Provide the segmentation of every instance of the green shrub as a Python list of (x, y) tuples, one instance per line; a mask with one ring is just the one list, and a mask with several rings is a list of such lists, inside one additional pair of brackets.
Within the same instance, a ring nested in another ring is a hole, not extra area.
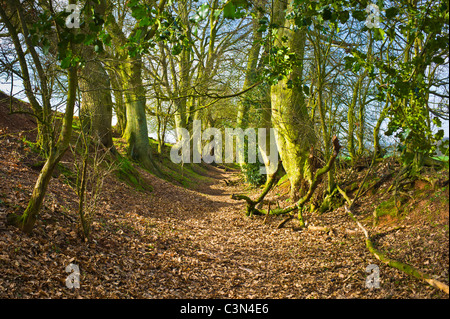
[(266, 182), (266, 175), (260, 174), (260, 168), (261, 164), (257, 163), (247, 163), (242, 166), (242, 172), (245, 176), (245, 180), (252, 185), (256, 186), (260, 186)]

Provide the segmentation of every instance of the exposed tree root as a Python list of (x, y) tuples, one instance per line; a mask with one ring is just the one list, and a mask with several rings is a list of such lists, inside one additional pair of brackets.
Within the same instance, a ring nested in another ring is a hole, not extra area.
[(270, 209), (266, 211), (257, 209), (255, 207), (258, 203), (262, 201), (275, 183), (281, 165), (278, 165), (278, 169), (276, 173), (271, 176), (262, 193), (255, 201), (244, 195), (234, 194), (230, 198), (237, 200), (245, 200), (247, 203), (246, 215), (253, 215), (251, 214), (260, 215), (280, 215), (291, 214), (286, 219), (277, 226), (277, 228), (281, 228), (286, 222), (293, 218), (292, 212), (297, 210), (298, 214), (298, 219), (300, 223), (300, 228), (305, 226), (303, 219), (302, 213), (304, 205), (310, 200), (314, 192), (321, 181), (321, 177), (329, 171), (334, 163), (341, 147), (338, 139), (335, 135), (332, 141), (334, 150), (325, 166), (319, 169), (315, 172), (314, 176), (307, 192), (299, 201), (292, 205), (282, 209), (279, 208), (271, 210)]
[[(275, 210), (269, 214), (278, 214), (276, 215), (286, 214), (290, 213), (295, 210), (298, 210), (298, 217), (300, 224), (300, 228), (305, 226), (303, 219), (302, 213), (304, 205), (310, 200), (320, 181), (322, 176), (328, 172), (331, 168), (338, 154), (341, 147), (338, 140), (336, 136), (334, 136), (333, 141), (334, 152), (333, 153), (325, 166), (316, 171), (312, 181), (306, 194), (296, 203), (284, 209), (280, 210)], [(277, 228), (280, 228), (288, 221), (286, 220), (279, 224)]]
[(293, 215), (290, 215), (284, 219), (277, 225), (277, 229), (279, 229), (283, 227), (286, 223), (294, 217)]
[(250, 216), (254, 214), (257, 215), (264, 215), (270, 213), (270, 209), (267, 211), (261, 210), (256, 208), (256, 206), (263, 201), (265, 197), (278, 180), (280, 176), (279, 175), (282, 167), (281, 160), (278, 164), (277, 170), (274, 174), (270, 175), (269, 179), (264, 188), (263, 191), (256, 200), (252, 200), (252, 199), (245, 195), (237, 194), (231, 194), (231, 198), (235, 200), (244, 200), (247, 202), (246, 215)]
[(390, 258), (380, 251), (376, 249), (374, 245), (368, 232), (356, 218), (352, 212), (351, 209), (356, 200), (358, 196), (357, 195), (352, 202), (341, 188), (337, 187), (339, 191), (349, 204), (350, 207), (344, 206), (347, 213), (355, 222), (365, 235), (366, 241), (366, 246), (371, 253), (379, 260), (385, 264), (389, 266), (397, 269), (409, 275), (426, 282), (430, 285), (443, 291), (449, 295), (449, 286), (439, 281), (432, 278), (428, 275), (422, 272), (416, 268), (412, 266), (396, 260)]

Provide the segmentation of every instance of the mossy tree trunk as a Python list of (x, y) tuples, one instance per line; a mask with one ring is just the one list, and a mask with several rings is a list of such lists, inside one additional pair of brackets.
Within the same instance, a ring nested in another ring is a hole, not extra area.
[[(23, 87), (37, 121), (37, 137), (36, 141), (37, 145), (45, 156), (48, 157), (53, 143), (51, 100), (51, 87), (49, 77), (31, 40), (31, 36), (29, 30), (30, 23), (24, 15), (23, 9), (20, 5), (18, 1), (7, 1), (0, 9), (0, 17), (7, 30), (15, 48), (20, 68)], [(38, 83), (36, 88), (33, 88), (32, 82), (33, 76), (30, 72), (31, 66), (28, 64), (31, 63), (36, 72)], [(25, 43), (25, 51), (19, 36), (21, 33)], [(31, 55), (31, 60), (27, 60), (26, 55)], [(37, 91), (40, 95), (40, 102), (36, 95)]]
[[(94, 49), (94, 45), (80, 45), (78, 49), (80, 53), (86, 62), (85, 66), (81, 70), (79, 81), (82, 98), (80, 113), (80, 119), (84, 132), (88, 133), (92, 136), (94, 143), (98, 143), (103, 145), (107, 148), (113, 147), (111, 121), (112, 123), (112, 114), (113, 104), (111, 96), (111, 86), (109, 76), (102, 63), (98, 58), (93, 58), (96, 54)], [(95, 2), (93, 1), (87, 3), (88, 9), (85, 13), (85, 19), (92, 19), (94, 13), (101, 16), (105, 16), (106, 6), (106, 0), (100, 0)], [(79, 30), (86, 35), (92, 34), (90, 28), (86, 25)]]
[(383, 122), (386, 118), (387, 113), (390, 103), (389, 98), (388, 98), (382, 110), (373, 130), (373, 137), (374, 143), (373, 141), (374, 154), (374, 158), (378, 158), (382, 156), (382, 149), (380, 145), (380, 134), (381, 126)]
[[(142, 76), (143, 64), (142, 58), (140, 54), (130, 57), (127, 47), (128, 39), (123, 30), (122, 26), (113, 18), (111, 18), (107, 27), (108, 32), (112, 35), (112, 43), (115, 49), (115, 56), (118, 58), (117, 65), (120, 76), (125, 99), (126, 125), (123, 136), (128, 145), (128, 155), (139, 163), (144, 167), (154, 173), (161, 176), (162, 173), (154, 161), (150, 147), (146, 114), (146, 90), (143, 84)], [(153, 37), (157, 29), (157, 23), (148, 31), (137, 26), (129, 36), (134, 36), (136, 32), (140, 32), (141, 36), (146, 35), (149, 39)], [(112, 9), (114, 6), (111, 1), (107, 1), (108, 14), (112, 17), (114, 16)], [(161, 13), (166, 1), (161, 1), (157, 10)]]
[[(311, 180), (311, 173), (308, 159), (311, 146), (315, 144), (316, 137), (314, 131), (314, 126), (309, 117), (302, 88), (303, 76), (303, 59), (305, 51), (306, 35), (304, 28), (295, 32), (288, 30), (292, 21), (284, 19), (287, 6), (286, 2), (282, 1), (276, 1), (274, 8), (275, 15), (272, 22), (285, 27), (278, 30), (278, 35), (275, 41), (275, 46), (282, 46), (282, 37), (287, 37), (287, 41), (286, 46), (290, 47), (300, 62), (293, 70), (289, 76), (271, 87), (272, 123), (277, 132), (277, 143), (283, 165), (290, 181), (291, 187), (291, 197), (295, 200), (299, 198)], [(288, 87), (288, 81), (294, 84), (292, 87)]]
[(123, 88), (122, 79), (119, 73), (116, 71), (120, 68), (114, 63), (109, 66), (107, 70), (110, 80), (111, 86), (115, 100), (113, 106), (117, 119), (117, 124), (116, 129), (118, 133), (122, 136), (125, 130), (126, 126), (126, 110), (123, 93)]
[[(36, 221), (40, 210), (53, 172), (56, 166), (68, 148), (71, 136), (72, 130), (73, 113), (76, 99), (76, 92), (78, 85), (77, 67), (70, 67), (68, 70), (68, 88), (66, 108), (62, 123), (62, 127), (57, 141), (54, 140), (55, 130), (51, 125), (50, 120), (52, 115), (50, 102), (51, 96), (51, 86), (38, 54), (34, 46), (31, 42), (31, 36), (28, 29), (28, 22), (19, 1), (10, 1), (4, 6), (0, 6), (0, 17), (8, 29), (16, 50), (21, 69), (23, 82), (27, 96), (38, 119), (38, 144), (44, 152), (47, 158), (45, 163), (38, 177), (26, 209), (22, 215), (9, 214), (7, 217), (8, 222), (17, 226), (22, 230), (26, 232), (31, 232)], [(36, 97), (36, 93), (31, 84), (31, 77), (28, 70), (29, 66), (18, 35), (19, 33), (23, 34), (27, 51), (30, 55), (38, 76), (42, 103), (42, 107)], [(12, 23), (13, 16), (18, 17), (18, 21)], [(8, 14), (9, 10), (16, 13), (15, 15)], [(15, 24), (19, 25), (16, 29)]]
[[(248, 54), (247, 67), (243, 87), (243, 91), (249, 87), (256, 82), (258, 59), (261, 47), (262, 32), (257, 30), (260, 28), (259, 21), (263, 15), (262, 10), (258, 10), (257, 15), (253, 18), (252, 25), (252, 45), (250, 49)], [(250, 104), (247, 98), (245, 93), (240, 102), (238, 107), (237, 120), (237, 127), (244, 129), (247, 127), (248, 117), (248, 113)]]
[[(356, 154), (358, 158), (364, 155), (365, 147), (364, 143), (366, 122), (366, 107), (370, 102), (368, 99), (369, 95), (369, 91), (372, 87), (372, 80), (369, 76), (369, 71), (367, 68), (362, 75), (363, 79), (362, 79), (358, 101), (359, 106), (358, 109), (358, 127), (356, 135), (357, 139), (358, 147)], [(369, 37), (367, 47), (367, 60), (372, 62), (373, 58), (373, 37), (371, 32), (369, 32), (368, 37)]]
[[(329, 171), (334, 164), (340, 150), (341, 146), (337, 137), (333, 136), (332, 142), (333, 146), (333, 152), (327, 162), (326, 165), (316, 171), (312, 177), (308, 188), (296, 203), (285, 208), (279, 208), (270, 210), (270, 206), (267, 211), (255, 209), (255, 206), (264, 199), (264, 198), (276, 181), (275, 178), (279, 175), (280, 167), (274, 175), (270, 176), (270, 182), (267, 184), (262, 193), (257, 200), (253, 201), (247, 196), (243, 195), (233, 194), (230, 198), (237, 200), (245, 200), (247, 203), (247, 208), (246, 215), (256, 214), (259, 215), (265, 214), (270, 215), (277, 215), (290, 214), (297, 209), (298, 215), (298, 219), (300, 223), (300, 228), (305, 226), (302, 214), (303, 209), (305, 205), (311, 198), (314, 192), (321, 181), (322, 176)], [(286, 220), (279, 224), (278, 229), (289, 219), (293, 218), (292, 214)]]
[[(271, 115), (271, 102), (270, 91), (265, 90), (266, 94), (263, 96), (262, 100), (264, 101), (262, 105), (262, 111), (261, 120), (262, 128), (265, 128), (266, 132), (265, 143), (265, 147), (258, 143), (258, 148), (265, 166), (265, 171), (267, 175), (270, 175), (274, 168), (275, 163), (272, 163), (270, 159), (275, 158), (271, 148), (271, 141), (272, 137), (270, 128), (272, 128)], [(270, 180), (270, 176), (267, 176), (266, 181), (266, 187)], [(272, 149), (276, 152), (278, 152), (277, 148)], [(276, 164), (281, 166), (281, 163)]]
[(153, 160), (151, 149), (150, 147), (146, 113), (146, 103), (145, 88), (142, 81), (142, 62), (140, 56), (133, 59), (128, 59), (122, 64), (121, 69), (125, 95), (126, 114), (127, 124), (123, 136), (128, 145), (128, 152), (129, 156), (157, 175), (161, 175), (159, 168)]
[(354, 87), (353, 92), (352, 98), (350, 104), (348, 108), (347, 117), (348, 130), (347, 137), (347, 150), (349, 154), (351, 160), (351, 164), (354, 165), (356, 160), (355, 141), (354, 133), (355, 129), (355, 109), (363, 77), (359, 76)]

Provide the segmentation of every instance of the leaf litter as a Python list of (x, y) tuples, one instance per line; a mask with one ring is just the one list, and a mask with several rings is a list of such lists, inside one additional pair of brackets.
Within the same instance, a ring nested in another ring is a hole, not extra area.
[[(0, 137), (0, 297), (5, 298), (312, 298), (449, 298), (445, 294), (378, 261), (366, 249), (363, 235), (342, 208), (319, 215), (306, 213), (305, 218), (310, 225), (328, 226), (334, 230), (328, 233), (296, 228), (295, 220), (288, 222), (281, 230), (276, 228), (282, 217), (245, 217), (244, 204), (230, 199), (230, 194), (243, 192), (256, 196), (258, 189), (248, 190), (236, 182), (226, 186), (223, 180), (237, 179), (236, 172), (208, 166), (209, 182), (201, 181), (195, 190), (180, 187), (139, 170), (144, 179), (153, 187), (153, 191), (138, 191), (112, 176), (107, 177), (89, 241), (83, 241), (78, 232), (77, 197), (60, 175), (52, 178), (39, 219), (32, 234), (26, 235), (6, 223), (6, 214), (24, 211), (38, 173), (26, 163), (30, 155), (21, 139), (14, 134)], [(358, 208), (359, 218), (372, 233), (378, 233), (377, 246), (394, 258), (409, 263), (448, 284), (448, 196), (448, 186), (444, 193), (447, 203), (445, 207), (436, 207), (438, 219), (431, 219), (416, 212), (401, 220), (403, 227), (395, 230), (387, 223), (372, 227), (370, 218), (376, 198), (368, 196)], [(68, 275), (64, 270), (72, 262), (80, 267), (80, 289), (68, 289), (64, 283)], [(369, 264), (379, 265), (381, 284), (379, 289), (365, 288), (366, 268)], [(268, 194), (268, 200), (283, 201), (277, 189)]]

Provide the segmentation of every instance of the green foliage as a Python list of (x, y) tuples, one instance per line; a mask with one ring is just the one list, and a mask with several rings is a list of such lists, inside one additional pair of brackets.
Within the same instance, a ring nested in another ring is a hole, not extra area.
[[(414, 5), (404, 2), (394, 6), (386, 7), (391, 5), (378, 0), (381, 17), (380, 28), (369, 29), (362, 25), (360, 31), (371, 33), (375, 41), (383, 41), (385, 45), (394, 43), (401, 37), (407, 42), (400, 56), (395, 57), (396, 61), (392, 62), (393, 57), (377, 57), (377, 59), (368, 59), (368, 55), (356, 48), (352, 49), (344, 59), (346, 68), (356, 73), (363, 68), (369, 71), (369, 76), (373, 78), (382, 78), (383, 82), (377, 86), (377, 97), (380, 102), (385, 102), (388, 97), (391, 105), (388, 111), (388, 128), (386, 135), (392, 135), (400, 139), (403, 162), (408, 164), (417, 159), (435, 154), (437, 142), (442, 139), (444, 132), (441, 128), (442, 124), (438, 116), (431, 118), (428, 101), (432, 87), (432, 79), (428, 77), (427, 70), (436, 68), (446, 63), (444, 56), (448, 53), (449, 8), (447, 3), (443, 1), (433, 5), (428, 5), (421, 3)], [(298, 28), (309, 27), (313, 23), (315, 28), (321, 28), (325, 22), (334, 24), (346, 22), (350, 16), (357, 21), (362, 22), (367, 19), (368, 15), (365, 8), (369, 2), (365, 1), (358, 2), (352, 1), (319, 1), (297, 0), (293, 11), (289, 14), (289, 18), (293, 19)], [(289, 64), (294, 61), (281, 61), (274, 56), (271, 60), (282, 68), (290, 73)], [(442, 146), (443, 153), (448, 152), (448, 147), (444, 142)], [(272, 67), (272, 72), (285, 76), (282, 72), (278, 72), (276, 68)], [(431, 122), (437, 127), (437, 131), (432, 131)], [(271, 79), (277, 78), (272, 75)]]
[(80, 11), (80, 19), (84, 17), (80, 24), (80, 28), (69, 28), (66, 24), (66, 20), (70, 13), (64, 10), (56, 13), (52, 13), (46, 10), (39, 14), (36, 21), (30, 28), (30, 34), (33, 45), (40, 45), (44, 54), (48, 54), (50, 47), (50, 38), (55, 36), (55, 25), (58, 38), (57, 53), (56, 51), (57, 58), (60, 62), (60, 68), (65, 69), (82, 65), (84, 61), (79, 55), (73, 52), (72, 45), (77, 44), (90, 45), (94, 44), (96, 53), (103, 51), (103, 44), (110, 46), (111, 38), (104, 30), (105, 21), (102, 16), (95, 11), (87, 0)]
[[(156, 8), (143, 3), (137, 0), (128, 1), (127, 5), (131, 12), (132, 17), (136, 19), (136, 23), (137, 27), (130, 36), (127, 43), (123, 49), (127, 49), (130, 57), (135, 57), (149, 52), (155, 47), (157, 42), (172, 43), (172, 54), (177, 55), (181, 53), (183, 49), (188, 47), (190, 43), (184, 32), (184, 27), (181, 22), (179, 17), (173, 16), (168, 9), (162, 12), (158, 12)], [(207, 12), (207, 4), (200, 12), (199, 21)]]
[[(290, 52), (290, 48), (286, 46), (276, 47), (278, 46), (273, 46), (270, 51), (269, 54), (266, 58), (266, 64), (270, 67), (263, 69), (263, 76), (266, 82), (272, 85), (285, 78), (292, 72), (293, 68), (301, 62), (297, 58), (296, 53)], [(294, 84), (292, 81), (288, 83), (288, 87), (292, 87)]]
[(200, 6), (197, 11), (197, 15), (200, 21), (201, 20), (206, 19), (208, 17), (209, 13), (210, 6), (209, 5), (205, 3)]
[[(351, 21), (358, 32), (370, 34), (377, 46), (394, 47), (395, 51), (379, 55), (375, 58), (369, 58), (368, 53), (356, 46), (346, 50), (347, 56), (344, 57), (346, 69), (356, 73), (365, 69), (372, 80), (381, 80), (375, 89), (376, 98), (384, 104), (388, 99), (390, 106), (387, 110), (388, 125), (386, 135), (399, 138), (403, 163), (408, 164), (414, 162), (419, 165), (422, 159), (436, 154), (438, 142), (442, 140), (444, 132), (439, 114), (435, 113), (431, 114), (429, 105), (430, 91), (435, 90), (429, 71), (449, 63), (445, 60), (448, 55), (449, 5), (444, 1), (436, 2), (424, 1), (416, 4), (404, 1), (394, 5), (383, 1), (376, 1), (379, 11), (380, 27), (367, 27), (364, 22), (369, 18), (368, 6), (372, 1), (365, 0), (361, 1), (345, 0), (336, 1), (326, 0), (294, 0), (285, 18), (294, 22), (291, 28), (294, 32), (300, 29), (319, 30), (325, 34), (331, 28), (339, 29), (339, 25)], [(281, 38), (280, 27), (263, 16), (258, 22), (260, 32), (267, 32), (263, 41), (265, 46), (271, 48), (265, 58), (264, 69), (259, 75), (268, 85), (274, 85), (279, 81), (287, 78), (294, 68), (302, 63), (287, 44), (287, 37)], [(229, 1), (224, 8), (224, 15), (232, 19), (236, 11), (234, 1)], [(310, 95), (309, 87), (302, 83), (295, 83), (291, 79), (287, 83), (287, 89), (301, 85), (305, 95)], [(448, 143), (441, 143), (441, 153), (448, 154)], [(400, 38), (408, 43), (402, 48), (396, 47)]]
[(223, 9), (223, 12), (224, 18), (231, 19), (238, 19), (243, 17), (247, 14), (246, 13), (245, 9), (249, 8), (250, 2), (246, 0), (231, 0), (226, 3)]
[(266, 175), (264, 175), (260, 174), (260, 166), (263, 164), (257, 163), (245, 163), (242, 167), (242, 172), (244, 175), (246, 181), (250, 184), (255, 186), (259, 186), (265, 183), (266, 181)]
[(263, 174), (260, 173), (260, 167), (265, 164), (258, 162), (260, 161), (256, 161), (256, 163), (248, 163), (248, 140), (247, 136), (245, 136), (244, 143), (244, 159), (245, 163), (241, 165), (241, 170), (247, 183), (248, 183), (254, 186), (259, 186), (265, 183), (267, 178), (267, 176)]
[[(418, 156), (433, 156), (436, 152), (436, 145), (443, 137), (442, 123), (438, 116), (430, 119), (428, 101), (430, 93), (431, 81), (426, 75), (427, 68), (435, 68), (445, 63), (442, 54), (448, 51), (448, 16), (449, 8), (446, 2), (432, 8), (416, 7), (408, 7), (390, 8), (386, 13), (391, 19), (391, 25), (401, 23), (400, 28), (402, 35), (408, 39), (408, 44), (417, 47), (417, 41), (424, 43), (415, 54), (393, 66), (386, 61), (380, 61), (376, 63), (376, 67), (387, 76), (385, 81), (388, 85), (379, 88), (385, 93), (380, 97), (391, 96), (392, 104), (389, 120), (387, 135), (393, 135), (399, 138), (402, 144), (401, 148), (403, 161), (408, 164), (412, 162)], [(437, 128), (437, 133), (431, 130), (430, 120)], [(393, 41), (397, 35), (393, 33), (389, 33), (390, 40)], [(442, 151), (446, 153), (446, 143), (442, 144)], [(399, 20), (405, 16), (411, 17), (406, 20)]]
[[(170, 1), (163, 12), (159, 12), (156, 8), (143, 3), (138, 0), (132, 0), (127, 2), (127, 6), (131, 11), (132, 18), (136, 19), (138, 27), (129, 38), (126, 46), (131, 57), (147, 53), (156, 46), (156, 43), (161, 41), (172, 44), (171, 54), (178, 55), (185, 49), (189, 48), (192, 44), (186, 34), (186, 27), (178, 16), (173, 16), (168, 8), (174, 4)], [(222, 12), (225, 19), (237, 19), (248, 15), (246, 10), (250, 5), (249, 1), (245, 0), (232, 0), (227, 2), (221, 10), (215, 9), (212, 13), (212, 18), (217, 19)], [(194, 16), (189, 20), (191, 21), (194, 35), (197, 31), (197, 25), (206, 19), (211, 15), (211, 6), (207, 3), (203, 3), (197, 9)]]

